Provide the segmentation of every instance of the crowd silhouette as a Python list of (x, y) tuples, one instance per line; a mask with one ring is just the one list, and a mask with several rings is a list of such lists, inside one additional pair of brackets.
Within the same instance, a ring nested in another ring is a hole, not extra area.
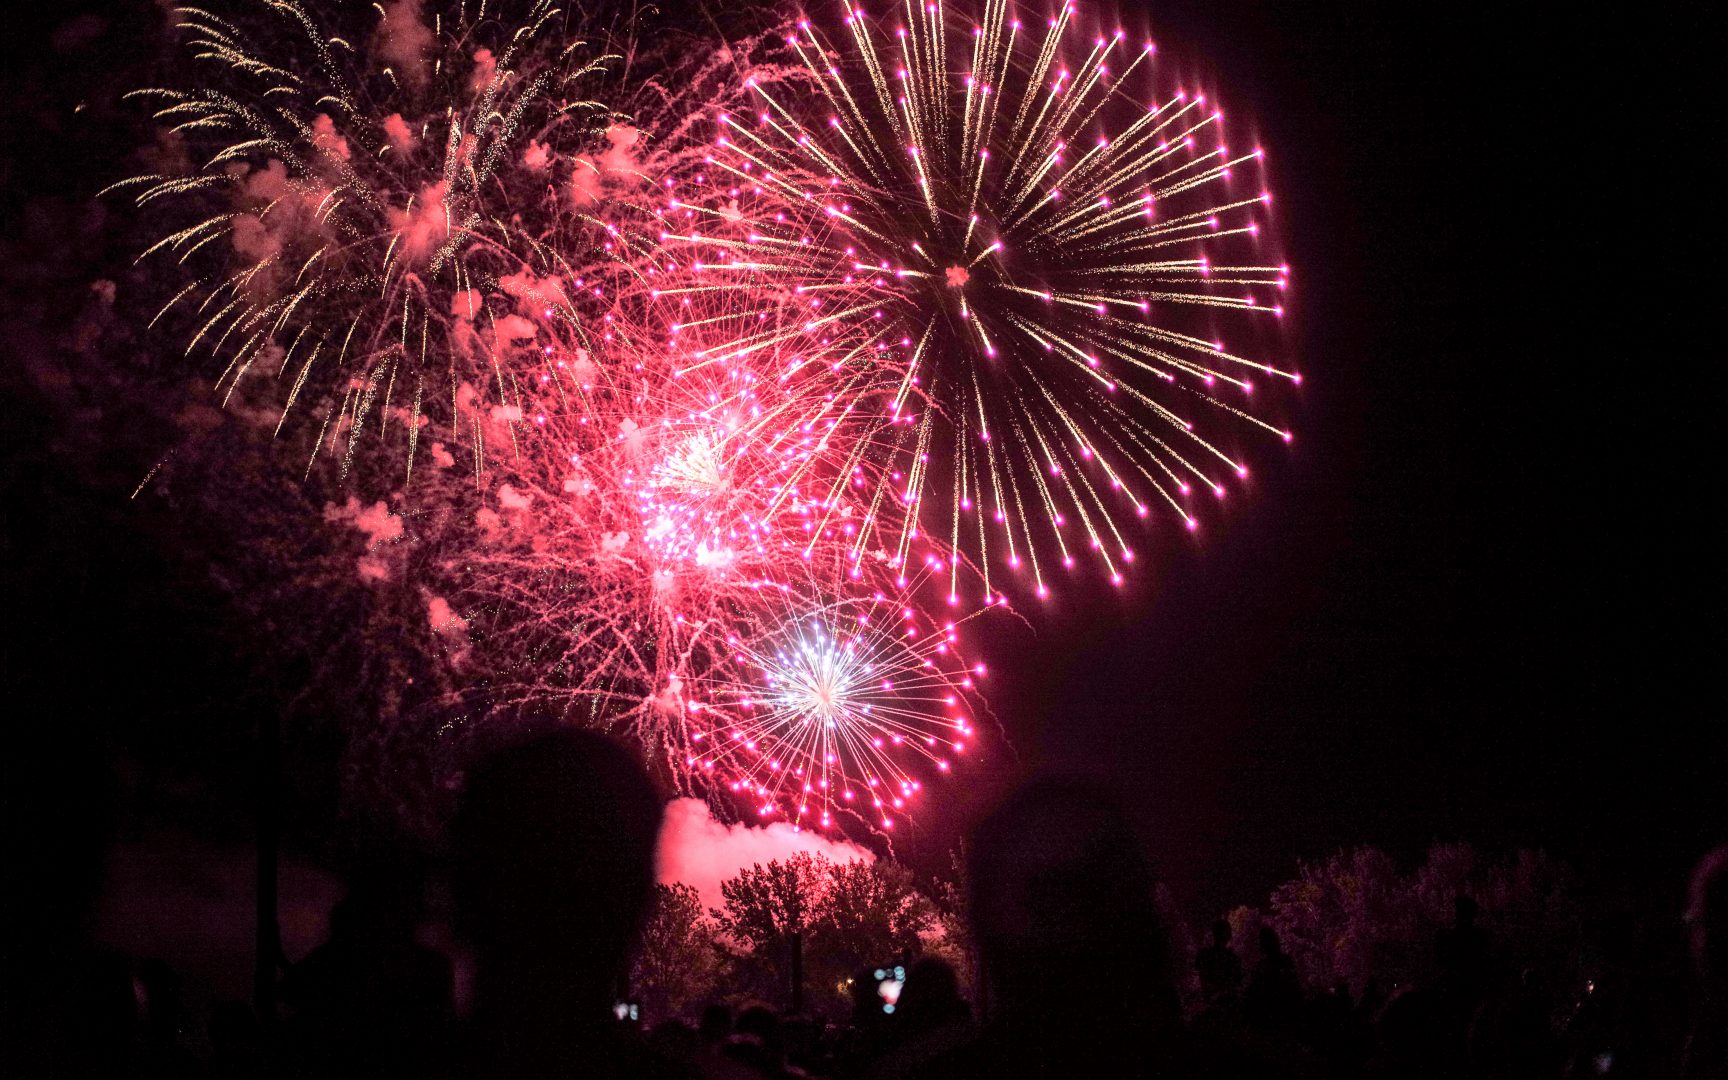
[[(1633, 991), (1564, 997), (1511, 964), (1467, 895), (1432, 941), (1434, 978), (1425, 985), (1305, 988), (1278, 932), (1266, 925), (1244, 941), (1221, 919), (1190, 961), (1178, 958), (1145, 849), (1114, 799), (1090, 784), (1045, 780), (1016, 791), (968, 838), (966, 876), (976, 967), (969, 992), (953, 966), (935, 954), (908, 960), (893, 1009), (884, 1009), (874, 981), (861, 976), (851, 1017), (779, 1012), (768, 1004), (711, 1004), (689, 1018), (633, 1015), (627, 982), (632, 948), (651, 896), (660, 804), (638, 762), (602, 736), (561, 728), (497, 747), (472, 763), (439, 866), (403, 864), (384, 852), (361, 862), (331, 918), (328, 940), (287, 968), (279, 986), (282, 1016), (265, 1021), (238, 1001), (193, 1009), (173, 969), (95, 945), (87, 922), (113, 797), (85, 762), (72, 759), (35, 776), (27, 789), (39, 810), (71, 826), (51, 844), (26, 821), (9, 820), (10, 850), (22, 875), (7, 895), (3, 1075), (223, 1078), (408, 1077), (673, 1077), (715, 1080), (820, 1077), (896, 1080), (1014, 1076), (1327, 1077), (1343, 1078), (1677, 1076), (1689, 1079), (1728, 1076), (1728, 846), (1707, 854), (1693, 873), (1682, 918), (1692, 971), (1665, 973), (1668, 1010), (1655, 1020)], [(425, 905), (434, 877), (443, 890), (445, 935), (428, 937)]]

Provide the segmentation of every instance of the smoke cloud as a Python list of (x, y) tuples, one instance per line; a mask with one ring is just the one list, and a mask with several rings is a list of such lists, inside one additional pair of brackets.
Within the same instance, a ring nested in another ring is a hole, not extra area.
[(657, 879), (664, 884), (683, 883), (696, 889), (705, 907), (721, 907), (720, 883), (745, 868), (805, 851), (820, 854), (833, 861), (875, 860), (870, 850), (845, 840), (833, 840), (808, 830), (801, 831), (782, 821), (762, 827), (724, 824), (713, 817), (707, 804), (696, 798), (678, 798), (667, 805), (659, 840)]

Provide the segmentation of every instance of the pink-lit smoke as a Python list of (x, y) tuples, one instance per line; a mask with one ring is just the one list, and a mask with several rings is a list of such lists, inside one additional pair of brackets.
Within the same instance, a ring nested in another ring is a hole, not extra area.
[(664, 884), (683, 883), (696, 889), (706, 907), (719, 907), (722, 902), (720, 883), (755, 864), (784, 859), (799, 852), (811, 852), (839, 862), (857, 860), (874, 861), (870, 850), (844, 840), (834, 840), (807, 829), (801, 830), (784, 821), (758, 827), (741, 824), (730, 825), (716, 819), (706, 803), (696, 798), (678, 798), (667, 804), (659, 842), (657, 880)]

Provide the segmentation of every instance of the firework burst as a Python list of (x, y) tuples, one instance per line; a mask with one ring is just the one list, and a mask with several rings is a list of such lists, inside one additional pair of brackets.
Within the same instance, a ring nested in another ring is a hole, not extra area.
[[(668, 152), (652, 147), (622, 115), (575, 91), (604, 82), (607, 58), (570, 37), (556, 8), (534, 2), (517, 22), (465, 6), (447, 18), (402, 0), (326, 27), (291, 0), (270, 0), (227, 14), (183, 8), (176, 17), (201, 74), (187, 89), (145, 90), (172, 145), (204, 163), (120, 183), (164, 228), (143, 258), (175, 258), (192, 278), (158, 314), (188, 322), (188, 351), (217, 357), (219, 394), (256, 421), (258, 386), (274, 387), (276, 434), (299, 412), (315, 421), (308, 469), (327, 453), (345, 483), (374, 482), (405, 447), (406, 480), (370, 510), (353, 497), (331, 520), (388, 519), (426, 558), (363, 557), (362, 581), (404, 577), (461, 687), (453, 699), (497, 717), (547, 711), (638, 738), (686, 790), (711, 791), (720, 778), (752, 803), (801, 823), (830, 825), (842, 810), (885, 828), (922, 784), (919, 755), (941, 772), (970, 732), (954, 631), (920, 626), (915, 593), (948, 552), (927, 542), (910, 564), (900, 504), (883, 496), (880, 356), (857, 343), (870, 298), (819, 288), (712, 290), (651, 239), (661, 227), (649, 178), (681, 166), (680, 105), (664, 105)], [(758, 700), (789, 706), (790, 665), (815, 655), (787, 643), (822, 626), (836, 634), (833, 673), (871, 674), (870, 686), (841, 678), (819, 739), (748, 718)], [(811, 792), (758, 775), (755, 761), (711, 750), (722, 722), (737, 724), (792, 777), (812, 777)], [(358, 456), (363, 436), (400, 432), (385, 453)], [(712, 59), (686, 64), (697, 85), (724, 67)], [(893, 634), (876, 608), (903, 613)]]
[[(1128, 46), (1122, 33), (1083, 35), (1072, 4), (1035, 21), (1005, 1), (988, 3), (977, 17), (935, 1), (910, 3), (878, 18), (848, 6), (838, 42), (802, 18), (783, 41), (795, 64), (755, 66), (744, 85), (744, 101), (716, 115), (710, 153), (667, 208), (667, 242), (712, 289), (792, 291), (826, 297), (851, 316), (855, 350), (893, 378), (873, 402), (896, 433), (885, 477), (903, 513), (903, 550), (924, 522), (951, 547), (975, 553), (992, 599), (991, 566), (1030, 570), (1031, 588), (1044, 595), (1053, 563), (1068, 565), (1089, 548), (1116, 582), (1135, 556), (1124, 523), (1163, 507), (1193, 529), (1195, 490), (1218, 496), (1248, 469), (1217, 420), (1288, 441), (1289, 432), (1247, 409), (1258, 382), (1299, 382), (1299, 376), (1225, 345), (1219, 324), (1236, 321), (1250, 341), (1266, 336), (1254, 322), (1280, 316), (1288, 268), (1259, 252), (1268, 196), (1258, 179), (1261, 151), (1229, 147), (1222, 113), (1201, 94), (1174, 87), (1137, 97), (1132, 88), (1156, 82), (1153, 46)], [(949, 594), (960, 589), (962, 564), (949, 560)]]
[[(306, 413), (312, 462), (324, 453), (347, 484), (407, 465), (386, 506), (352, 499), (328, 516), (355, 524), (397, 514), (395, 533), (427, 536), (415, 573), (431, 628), (469, 684), (449, 697), (486, 702), (492, 716), (545, 711), (636, 737), (686, 791), (731, 793), (761, 816), (830, 828), (843, 816), (886, 830), (974, 745), (978, 666), (963, 659), (959, 630), (1021, 570), (1035, 592), (1089, 551), (1118, 583), (1134, 555), (1129, 523), (1165, 512), (1192, 529), (1195, 500), (1246, 474), (1241, 435), (1290, 436), (1258, 408), (1257, 386), (1300, 381), (1271, 361), (1289, 271), (1261, 248), (1267, 204), (1258, 149), (1231, 149), (1222, 115), (1202, 94), (1159, 80), (1151, 47), (1083, 33), (1072, 4), (1033, 20), (1005, 0), (966, 10), (917, 0), (878, 18), (848, 6), (833, 37), (800, 19), (781, 38), (664, 62), (634, 120), (597, 99), (637, 100), (547, 0), (528, 0), (518, 21), (469, 5), (426, 19), (417, 0), (356, 9), (343, 33), (321, 26), (294, 0), (263, 0), (236, 17), (178, 9), (194, 63), (211, 70), (187, 89), (144, 90), (175, 144), (204, 163), (117, 184), (166, 224), (145, 257), (177, 259), (193, 278), (157, 315), (187, 323), (190, 352), (214, 356), (221, 395), (272, 386), (275, 430)], [(368, 554), (359, 571), (371, 583), (409, 561)], [(391, 449), (351, 472), (363, 434)]]
[(973, 735), (968, 698), (984, 666), (967, 667), (955, 623), (931, 624), (910, 604), (878, 594), (869, 600), (844, 599), (788, 612), (784, 624), (754, 642), (733, 640), (732, 664), (698, 684), (691, 711), (710, 726), (693, 731), (688, 766), (717, 773), (730, 790), (756, 802), (759, 817), (786, 815), (796, 823), (830, 827), (837, 814), (856, 815), (871, 825), (889, 829), (923, 789), (921, 776), (947, 773)]
[(485, 404), (515, 408), (509, 353), (539, 344), (551, 319), (576, 327), (609, 269), (630, 256), (616, 228), (598, 214), (609, 192), (637, 186), (633, 152), (640, 135), (600, 102), (578, 92), (603, 82), (611, 57), (570, 36), (558, 9), (540, 0), (512, 23), (480, 8), (425, 15), (415, 0), (376, 5), (374, 25), (337, 28), (319, 22), (294, 0), (264, 0), (224, 15), (198, 6), (175, 9), (193, 68), (184, 88), (152, 88), (131, 95), (154, 104), (168, 145), (191, 162), (186, 170), (137, 176), (116, 185), (168, 227), (139, 259), (174, 259), (193, 277), (156, 316), (176, 315), (189, 325), (188, 354), (207, 352), (221, 368), (216, 387), (226, 403), (243, 384), (264, 383), (279, 412), (278, 434), (295, 412), (307, 412), (317, 427), (312, 449), (341, 453), (346, 471), (363, 434), (385, 435), (395, 421), (411, 480), (422, 427), (441, 411), (453, 441), (483, 458), (473, 425), (458, 422), (465, 387)]
[[(499, 486), (477, 516), (477, 541), (456, 570), (466, 581), (463, 610), (479, 665), (494, 673), (492, 702), (509, 710), (524, 705), (627, 732), (655, 750), (681, 787), (745, 793), (761, 814), (783, 814), (795, 823), (830, 825), (843, 810), (877, 826), (901, 813), (911, 787), (948, 769), (969, 712), (953, 705), (974, 676), (959, 663), (952, 627), (915, 642), (928, 566), (909, 575), (888, 549), (890, 515), (868, 510), (882, 485), (856, 453), (852, 397), (834, 392), (836, 372), (847, 368), (843, 347), (812, 330), (807, 308), (791, 303), (769, 318), (720, 316), (711, 299), (660, 296), (641, 309), (623, 304), (604, 318), (596, 355), (575, 345), (543, 348), (534, 391), (522, 397), (536, 436), (528, 451), (498, 460), (487, 474)], [(810, 777), (823, 797), (832, 783), (835, 806), (762, 774), (733, 751), (715, 753), (716, 726), (767, 691), (768, 661), (791, 627), (861, 619), (850, 630), (858, 642), (881, 632), (869, 621), (876, 606), (902, 613), (904, 637), (858, 658), (896, 684), (845, 730), (857, 731), (876, 713), (884, 745), (833, 745), (749, 726), (752, 747), (771, 746), (787, 777)], [(947, 685), (934, 707), (919, 694)], [(450, 485), (468, 482), (452, 470), (442, 474)], [(904, 744), (914, 727), (923, 742)]]

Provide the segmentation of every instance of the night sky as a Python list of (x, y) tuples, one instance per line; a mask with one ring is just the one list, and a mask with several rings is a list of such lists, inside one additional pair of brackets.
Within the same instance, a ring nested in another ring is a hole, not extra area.
[[(1303, 859), (1365, 841), (1412, 860), (1433, 840), (1468, 839), (1489, 850), (1543, 845), (1604, 880), (1652, 880), (1676, 873), (1722, 835), (1718, 493), (1709, 348), (1687, 330), (1714, 283), (1667, 278), (1669, 231), (1655, 225), (1679, 189), (1658, 173), (1633, 182), (1645, 158), (1693, 154), (1644, 125), (1652, 112), (1624, 94), (1638, 46), (1599, 27), (1484, 25), (1485, 15), (1436, 6), (1178, 1), (1151, 6), (1150, 25), (1167, 56), (1209, 58), (1197, 72), (1235, 113), (1252, 116), (1268, 155), (1277, 224), (1293, 270), (1287, 350), (1306, 379), (1290, 411), (1295, 444), (1257, 448), (1253, 481), (1190, 536), (1154, 540), (1130, 589), (1076, 585), (982, 643), (1002, 731), (969, 785), (945, 784), (903, 844), (909, 858), (929, 863), (1010, 778), (1040, 769), (1089, 771), (1124, 792), (1176, 893), (1197, 916), (1263, 897)], [(43, 226), (125, 171), (109, 131), (81, 127), (72, 104), (129, 86), (90, 61), (114, 50), (117, 68), (140, 59), (123, 30), (150, 13), (126, 6), (72, 62), (47, 43), (67, 12), (28, 15), (5, 78), (4, 221), (9, 334), (1, 478), (10, 751), (25, 763), (98, 750), (127, 761), (138, 815), (204, 834), (244, 836), (251, 777), (249, 709), (274, 692), (246, 630), (195, 567), (203, 537), (176, 535), (174, 520), (126, 499), (147, 464), (136, 444), (92, 460), (89, 439), (68, 438), (66, 414), (40, 408), (39, 364), (56, 329), (53, 292), (79, 289), (128, 257), (101, 229), (70, 236), (50, 270), (30, 269)], [(298, 743), (290, 841), (313, 849), (326, 823), (337, 750), (326, 732)], [(1682, 9), (1665, 34), (1683, 40), (1690, 24)]]

